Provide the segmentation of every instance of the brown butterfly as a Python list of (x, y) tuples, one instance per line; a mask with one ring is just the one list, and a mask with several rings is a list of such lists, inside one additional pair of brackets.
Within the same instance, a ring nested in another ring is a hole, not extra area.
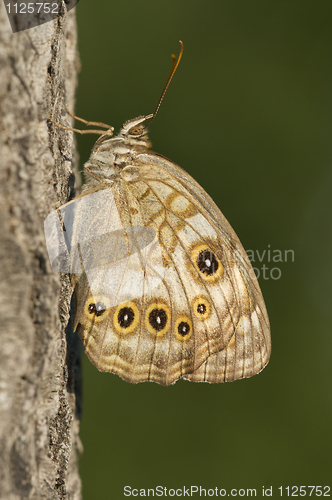
[(154, 381), (164, 385), (172, 384), (181, 378), (211, 383), (237, 380), (259, 373), (269, 361), (271, 347), (269, 321), (261, 291), (248, 257), (235, 233), (212, 199), (193, 178), (176, 164), (149, 149), (148, 125), (155, 116), (182, 54), (183, 46), (173, 68), (155, 113), (130, 120), (123, 125), (117, 137), (112, 137), (113, 129), (109, 126), (97, 141), (85, 166), (87, 181), (80, 196), (51, 214), (45, 224), (52, 267), (72, 274), (76, 308), (74, 326), (82, 340), (88, 357), (99, 370), (113, 372), (130, 382)]

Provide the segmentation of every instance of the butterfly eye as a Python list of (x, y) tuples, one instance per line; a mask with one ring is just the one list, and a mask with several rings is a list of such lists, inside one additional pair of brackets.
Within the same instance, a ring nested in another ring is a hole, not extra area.
[(210, 316), (212, 309), (210, 303), (207, 299), (202, 296), (198, 296), (194, 301), (193, 306), (193, 311), (196, 317), (201, 320), (206, 320)]
[(113, 317), (114, 325), (119, 334), (127, 334), (133, 332), (137, 326), (139, 321), (139, 312), (137, 307), (134, 303), (130, 301), (119, 305), (116, 310)]
[(90, 314), (94, 314), (96, 311), (96, 305), (94, 303), (90, 303), (88, 307), (88, 310)]
[(146, 314), (146, 318), (145, 322), (148, 329), (153, 335), (158, 335), (158, 337), (162, 336), (167, 331), (169, 324), (170, 313), (167, 305), (163, 303), (153, 302), (147, 309)]
[(216, 273), (218, 269), (219, 265), (218, 261), (216, 257), (212, 251), (208, 250), (204, 250), (199, 253), (199, 254), (197, 258), (197, 265), (200, 271), (205, 274), (209, 276), (210, 276)]
[(159, 332), (161, 330), (164, 328), (167, 322), (167, 316), (166, 312), (162, 309), (154, 309), (150, 312), (149, 317), (149, 322), (152, 328)]
[(130, 307), (125, 307), (121, 309), (120, 310), (118, 314), (118, 324), (123, 328), (127, 328), (131, 325), (134, 320), (135, 316), (135, 314), (132, 308)]
[(191, 321), (188, 317), (184, 316), (181, 316), (176, 322), (175, 327), (175, 331), (177, 338), (183, 341), (183, 340), (187, 340), (191, 337), (192, 333), (192, 325)]
[(215, 253), (209, 248), (205, 245), (200, 245), (193, 249), (192, 255), (192, 259), (196, 267), (199, 272), (205, 279), (209, 281), (213, 281), (219, 277), (223, 274), (223, 266), (220, 260)]
[(141, 125), (137, 125), (130, 128), (129, 133), (129, 135), (134, 136), (138, 136), (142, 135), (142, 134), (145, 130), (145, 128)]
[(190, 332), (190, 326), (188, 322), (182, 321), (178, 324), (178, 327), (177, 327), (179, 335), (183, 336), (183, 337), (187, 336)]
[(105, 316), (107, 316), (108, 312), (107, 310), (110, 308), (110, 303), (109, 298), (102, 295), (91, 295), (85, 305), (84, 311), (88, 321), (93, 321), (91, 322), (97, 323), (104, 320)]
[(90, 320), (92, 315), (96, 320), (97, 320), (102, 317), (109, 306), (108, 304), (108, 300), (102, 300), (105, 298), (101, 297), (91, 297), (91, 299), (88, 303), (87, 307), (87, 311), (90, 318)]

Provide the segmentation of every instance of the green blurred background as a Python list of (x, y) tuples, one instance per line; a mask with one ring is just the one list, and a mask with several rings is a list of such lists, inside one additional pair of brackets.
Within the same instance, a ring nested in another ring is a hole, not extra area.
[[(280, 268), (281, 278), (273, 280), (269, 271), (259, 279), (270, 318), (272, 334), (272, 358), (266, 369), (255, 378), (219, 385), (197, 384), (181, 381), (167, 388), (151, 383), (132, 385), (111, 374), (100, 373), (83, 355), (84, 394), (81, 433), (84, 449), (80, 464), (84, 500), (123, 498), (123, 487), (150, 488), (160, 485), (172, 488), (195, 485), (207, 488), (257, 488), (258, 498), (263, 487), (273, 486), (273, 496), (278, 496), (278, 486), (331, 484), (332, 456), (331, 436), (332, 270), (331, 258), (332, 168), (332, 4), (331, 0), (305, 1), (229, 0), (225, 1), (167, 0), (81, 1), (76, 7), (82, 68), (79, 78), (76, 113), (83, 118), (110, 123), (117, 130), (126, 119), (153, 112), (171, 67), (171, 53), (179, 54), (179, 38), (185, 43), (183, 58), (150, 132), (154, 150), (173, 160), (189, 172), (210, 194), (232, 225), (245, 247), (261, 254), (266, 250), (264, 262), (255, 261), (254, 267)], [(87, 160), (96, 136), (78, 136), (82, 167)], [(267, 249), (281, 251), (294, 250), (294, 261), (276, 263), (268, 259)]]

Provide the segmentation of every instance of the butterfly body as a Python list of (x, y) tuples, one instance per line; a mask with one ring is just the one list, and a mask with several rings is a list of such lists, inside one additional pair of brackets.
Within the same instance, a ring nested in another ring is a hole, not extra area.
[(153, 116), (149, 115), (126, 122), (117, 137), (102, 136), (97, 141), (85, 168), (87, 183), (81, 195), (86, 202), (83, 208), (77, 210), (74, 222), (74, 234), (81, 243), (81, 273), (74, 276), (76, 309), (74, 326), (83, 341), (86, 353), (99, 370), (112, 372), (133, 383), (150, 380), (167, 386), (182, 378), (194, 381), (223, 382), (251, 376), (261, 371), (268, 362), (271, 348), (268, 317), (260, 289), (249, 260), (237, 236), (214, 202), (194, 179), (176, 164), (149, 149), (150, 144), (144, 122)]

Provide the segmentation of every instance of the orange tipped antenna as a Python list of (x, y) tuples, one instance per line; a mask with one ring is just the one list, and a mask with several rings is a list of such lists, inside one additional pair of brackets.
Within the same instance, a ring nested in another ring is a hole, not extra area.
[(150, 125), (154, 119), (160, 107), (162, 101), (171, 81), (178, 66), (182, 56), (183, 52), (183, 41), (179, 40), (181, 47), (180, 53), (177, 59), (175, 55), (173, 53), (172, 56), (173, 62), (171, 71), (158, 103), (154, 113), (149, 124)]

